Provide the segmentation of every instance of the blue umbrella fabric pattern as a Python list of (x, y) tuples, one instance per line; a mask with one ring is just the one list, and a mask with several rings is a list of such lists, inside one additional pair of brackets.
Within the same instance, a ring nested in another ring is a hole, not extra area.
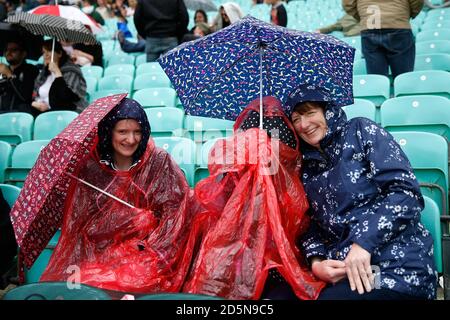
[[(266, 23), (250, 16), (246, 17), (226, 28), (200, 39), (182, 44), (160, 57), (159, 61), (175, 88), (187, 114), (206, 117), (235, 120), (247, 104), (259, 96), (274, 96), (284, 103), (294, 90), (303, 86), (315, 86), (327, 92), (335, 105), (342, 106), (353, 103), (352, 77), (354, 49), (344, 42), (328, 35), (291, 30)], [(292, 110), (285, 110), (289, 116)]]

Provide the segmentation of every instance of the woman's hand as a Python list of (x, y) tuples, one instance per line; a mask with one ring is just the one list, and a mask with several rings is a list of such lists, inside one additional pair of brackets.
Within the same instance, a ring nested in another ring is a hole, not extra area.
[(314, 275), (325, 282), (334, 284), (346, 277), (346, 270), (344, 261), (334, 260), (329, 260), (331, 259), (324, 260), (317, 258), (313, 258), (312, 265), (312, 271)]
[(374, 276), (372, 272), (370, 261), (371, 261), (371, 254), (356, 243), (353, 243), (349, 252), (345, 260), (344, 259), (347, 277), (348, 277), (351, 289), (353, 292), (356, 288), (359, 294), (363, 294), (365, 292), (369, 292), (372, 290), (374, 282)]
[(58, 65), (55, 61), (49, 63), (49, 71), (53, 73), (54, 74), (56, 78), (61, 77), (62, 75), (61, 71)]
[(44, 112), (50, 109), (50, 108), (45, 102), (39, 101), (33, 101), (31, 105), (35, 108), (41, 112)]

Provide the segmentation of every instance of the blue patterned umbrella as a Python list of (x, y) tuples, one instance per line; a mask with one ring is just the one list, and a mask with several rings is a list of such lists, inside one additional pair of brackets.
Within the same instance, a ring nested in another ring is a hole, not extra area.
[[(306, 85), (319, 87), (329, 93), (333, 103), (342, 106), (353, 103), (352, 76), (354, 49), (344, 42), (333, 37), (321, 34), (296, 31), (269, 24), (252, 17), (248, 16), (226, 28), (200, 39), (182, 44), (160, 58), (159, 62), (174, 85), (187, 114), (206, 117), (235, 120), (248, 103), (258, 97), (271, 95), (284, 102), (295, 89)], [(285, 109), (289, 115), (292, 111)]]

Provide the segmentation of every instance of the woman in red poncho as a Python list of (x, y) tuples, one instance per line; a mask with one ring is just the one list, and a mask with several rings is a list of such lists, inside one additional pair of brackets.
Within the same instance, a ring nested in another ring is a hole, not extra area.
[(79, 280), (83, 283), (105, 289), (135, 293), (176, 292), (180, 291), (191, 260), (194, 243), (195, 230), (191, 233), (192, 217), (189, 210), (189, 187), (182, 172), (167, 152), (156, 147), (150, 136), (150, 126), (145, 113), (141, 106), (134, 100), (125, 98), (98, 124), (98, 144), (79, 168), (78, 177), (131, 204), (138, 209), (132, 209), (119, 202), (92, 189), (79, 182), (75, 182), (65, 205), (61, 237), (47, 268), (42, 276), (40, 281), (63, 281), (69, 278), (76, 279), (78, 274), (71, 274), (79, 270)]
[(325, 284), (314, 277), (307, 267), (295, 243), (298, 236), (306, 230), (308, 223), (307, 209), (308, 203), (299, 175), (301, 156), (299, 150), (299, 144), (293, 128), (281, 108), (281, 103), (273, 97), (265, 97), (263, 101), (264, 111), (264, 130), (259, 130), (259, 98), (252, 102), (237, 119), (234, 127), (235, 133), (233, 137), (216, 143), (210, 152), (209, 161), (210, 176), (197, 184), (195, 194), (197, 200), (209, 214), (210, 219), (204, 230), (204, 237), (183, 291), (193, 293), (215, 295), (231, 299), (257, 299), (261, 298), (278, 299), (298, 298), (303, 299), (315, 299)]

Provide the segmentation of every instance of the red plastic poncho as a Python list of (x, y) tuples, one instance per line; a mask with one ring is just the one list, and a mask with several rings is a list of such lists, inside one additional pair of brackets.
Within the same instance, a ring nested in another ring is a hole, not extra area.
[[(235, 135), (231, 138), (217, 142), (210, 151), (209, 164), (210, 176), (199, 182), (195, 188), (195, 197), (210, 213), (210, 224), (206, 228), (204, 238), (183, 291), (193, 293), (213, 295), (231, 299), (258, 299), (262, 293), (269, 269), (276, 268), (281, 273), (300, 299), (316, 299), (325, 283), (316, 279), (306, 266), (295, 243), (297, 238), (308, 226), (308, 217), (305, 213), (308, 208), (308, 203), (299, 175), (299, 162), (301, 156), (298, 150), (289, 147), (277, 139), (270, 139), (265, 131), (254, 128), (242, 132), (237, 131), (250, 110), (259, 111), (257, 101), (248, 106), (235, 122)], [(266, 107), (264, 117), (279, 116), (294, 130), (278, 103), (273, 104), (274, 98), (265, 98)], [(267, 171), (267, 167), (274, 168), (273, 174)]]
[(119, 172), (99, 163), (97, 151), (93, 151), (80, 168), (78, 177), (124, 200), (140, 209), (131, 209), (116, 201), (76, 181), (66, 202), (61, 238), (40, 281), (66, 281), (70, 276), (72, 280), (77, 279), (76, 269), (68, 267), (75, 265), (80, 268), (80, 283), (111, 290), (140, 293), (167, 292), (176, 292), (180, 291), (191, 261), (195, 231), (191, 234), (192, 215), (189, 210), (190, 189), (182, 172), (167, 153), (163, 150), (155, 147), (154, 142), (150, 139), (140, 163), (127, 172)]

